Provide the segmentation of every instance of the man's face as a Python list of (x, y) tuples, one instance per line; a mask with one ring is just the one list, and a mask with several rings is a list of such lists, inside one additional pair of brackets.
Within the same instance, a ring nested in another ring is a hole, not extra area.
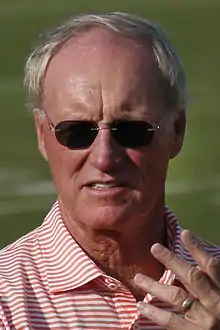
[[(165, 123), (155, 132), (153, 140), (149, 146), (134, 149), (121, 147), (113, 138), (109, 129), (100, 130), (92, 145), (86, 149), (78, 150), (71, 150), (59, 144), (53, 131), (50, 131), (47, 117), (39, 118), (36, 112), (35, 116), (40, 149), (50, 166), (62, 209), (69, 227), (74, 224), (93, 229), (112, 229), (121, 231), (130, 224), (136, 223), (148, 215), (164, 199), (164, 184), (169, 160), (181, 149), (182, 136), (178, 136), (173, 123), (168, 130)], [(97, 122), (100, 126), (118, 119), (126, 119), (145, 120), (158, 125), (162, 117), (165, 92), (159, 77), (158, 70), (153, 60), (151, 51), (124, 37), (111, 34), (101, 29), (94, 29), (86, 34), (68, 42), (65, 46), (50, 62), (45, 79), (44, 109), (54, 124), (64, 120), (91, 120)]]

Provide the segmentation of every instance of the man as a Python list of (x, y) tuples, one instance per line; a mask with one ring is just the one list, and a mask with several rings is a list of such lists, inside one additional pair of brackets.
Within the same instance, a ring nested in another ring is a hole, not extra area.
[(177, 54), (161, 29), (145, 20), (122, 13), (112, 13), (103, 15), (84, 15), (73, 18), (46, 36), (45, 40), (40, 42), (27, 61), (25, 83), (28, 89), (34, 115), (40, 152), (49, 164), (57, 191), (58, 199), (41, 226), (2, 251), (0, 255), (0, 329), (185, 329), (220, 329), (219, 264), (220, 249), (207, 243), (203, 243), (203, 249), (190, 235), (188, 231), (182, 231), (174, 215), (164, 204), (165, 181), (169, 161), (181, 151), (185, 128), (186, 91), (185, 76)]

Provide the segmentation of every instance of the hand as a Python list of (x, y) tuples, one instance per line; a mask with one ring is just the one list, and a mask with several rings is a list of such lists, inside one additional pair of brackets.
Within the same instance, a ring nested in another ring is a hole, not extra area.
[(165, 301), (181, 310), (184, 301), (191, 295), (195, 298), (189, 308), (182, 317), (174, 313), (168, 312), (156, 307), (149, 303), (139, 302), (136, 306), (142, 315), (150, 319), (155, 323), (162, 326), (170, 330), (216, 330), (220, 329), (220, 259), (213, 257), (204, 250), (198, 240), (192, 238), (188, 230), (184, 230), (181, 235), (182, 241), (198, 265), (197, 267), (191, 265), (181, 259), (168, 249), (158, 243), (153, 245), (151, 251), (154, 257), (160, 261), (166, 268), (171, 270), (177, 278), (184, 286), (186, 290), (176, 286), (167, 286), (156, 281), (146, 276), (139, 274), (136, 275), (134, 280), (136, 285), (146, 292), (150, 293), (162, 301)]

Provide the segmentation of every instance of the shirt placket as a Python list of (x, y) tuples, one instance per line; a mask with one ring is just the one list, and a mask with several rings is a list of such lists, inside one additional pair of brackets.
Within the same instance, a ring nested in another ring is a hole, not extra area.
[(136, 301), (134, 297), (128, 288), (124, 286), (121, 282), (113, 278), (106, 276), (105, 277), (104, 281), (109, 290), (113, 291), (114, 295), (113, 298), (115, 309), (116, 310), (121, 329), (126, 329), (128, 330), (132, 321), (136, 316), (137, 312), (136, 303)]

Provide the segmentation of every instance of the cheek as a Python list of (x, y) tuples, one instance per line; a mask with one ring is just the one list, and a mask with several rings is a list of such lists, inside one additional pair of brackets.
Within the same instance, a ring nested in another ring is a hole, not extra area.
[(145, 185), (147, 180), (148, 186), (150, 182), (155, 183), (165, 179), (169, 160), (169, 154), (167, 146), (163, 145), (163, 146), (156, 143), (149, 147), (136, 150), (128, 150), (128, 154), (130, 158), (140, 172), (142, 176), (142, 182), (143, 180)]
[(58, 143), (55, 137), (55, 136), (52, 135), (53, 133), (49, 134), (48, 133), (46, 137), (45, 138), (45, 147), (48, 159), (49, 164), (51, 169), (53, 173), (56, 172), (58, 167), (61, 167), (62, 163), (66, 156), (65, 157), (66, 152), (64, 147)]
[(65, 185), (65, 190), (68, 186), (68, 184), (72, 183), (71, 179), (75, 179), (78, 173), (83, 165), (85, 160), (87, 156), (85, 152), (76, 150), (71, 150), (63, 146), (56, 141), (55, 137), (48, 136), (45, 140), (45, 147), (47, 154), (49, 164), (53, 177), (56, 186), (60, 188)]

